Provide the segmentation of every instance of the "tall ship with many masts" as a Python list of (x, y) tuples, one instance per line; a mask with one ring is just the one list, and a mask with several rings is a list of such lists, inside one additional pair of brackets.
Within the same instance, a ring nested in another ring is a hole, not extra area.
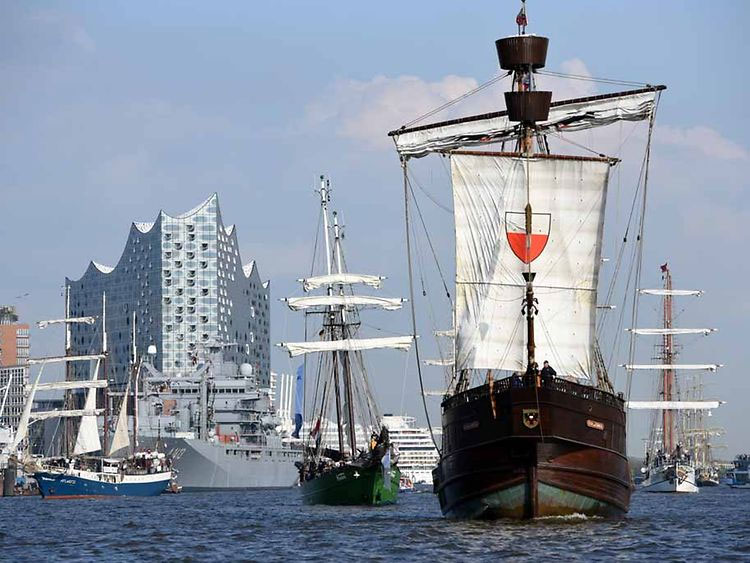
[[(630, 409), (654, 409), (654, 414), (649, 439), (647, 443), (642, 486), (645, 492), (698, 492), (698, 462), (697, 455), (700, 449), (694, 442), (706, 433), (692, 424), (698, 413), (708, 412), (719, 407), (720, 401), (690, 400), (681, 400), (686, 394), (676, 374), (683, 371), (715, 371), (721, 366), (717, 364), (677, 364), (678, 350), (675, 337), (679, 335), (710, 334), (716, 330), (709, 328), (682, 328), (674, 326), (673, 302), (675, 297), (699, 296), (704, 292), (697, 290), (679, 290), (673, 288), (671, 272), (667, 263), (661, 266), (663, 289), (640, 289), (641, 294), (659, 296), (662, 300), (662, 324), (661, 328), (631, 329), (634, 334), (661, 337), (657, 356), (661, 364), (633, 364), (625, 366), (628, 370), (658, 370), (656, 401), (630, 401), (628, 405)], [(710, 480), (709, 465), (702, 466), (703, 481)], [(718, 485), (718, 472), (714, 478)]]
[[(380, 349), (408, 350), (412, 343), (412, 336), (360, 338), (360, 311), (366, 307), (393, 311), (402, 307), (403, 299), (356, 295), (352, 289), (356, 284), (379, 288), (382, 282), (382, 276), (355, 274), (347, 271), (342, 244), (342, 231), (335, 211), (331, 227), (328, 208), (330, 196), (329, 182), (321, 176), (320, 196), (326, 273), (301, 280), (306, 293), (323, 288), (325, 295), (308, 295), (284, 299), (291, 310), (305, 312), (306, 342), (286, 342), (279, 344), (293, 357), (316, 353), (313, 384), (308, 390), (308, 433), (305, 437), (304, 459), (299, 465), (299, 475), (303, 501), (308, 504), (355, 505), (377, 505), (393, 503), (397, 500), (400, 475), (393, 446), (369, 382), (362, 351)], [(325, 425), (335, 424), (336, 442), (333, 448), (322, 441), (323, 435), (328, 433)], [(307, 337), (307, 315), (315, 315), (322, 320), (321, 326)]]
[[(548, 38), (526, 34), (525, 6), (517, 16), (518, 34), (495, 42), (501, 67), (512, 80), (512, 90), (505, 93), (506, 110), (416, 126), (405, 126), (391, 133), (403, 167), (408, 241), (409, 226), (410, 160), (436, 153), (450, 161), (456, 240), (455, 332), (452, 380), (442, 403), (442, 450), (433, 483), (444, 515), (462, 518), (525, 518), (579, 513), (598, 516), (621, 515), (628, 510), (632, 483), (626, 452), (626, 417), (624, 396), (613, 391), (596, 337), (597, 299), (608, 180), (619, 159), (602, 155), (553, 154), (549, 145), (564, 134), (627, 121), (649, 123), (648, 145), (661, 86), (646, 85), (636, 90), (551, 102), (552, 92), (536, 90), (536, 74), (545, 64)], [(550, 360), (553, 370), (538, 370), (542, 360)]]

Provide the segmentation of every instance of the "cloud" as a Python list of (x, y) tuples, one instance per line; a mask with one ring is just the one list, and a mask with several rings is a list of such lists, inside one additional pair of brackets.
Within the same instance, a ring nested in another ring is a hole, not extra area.
[(449, 75), (433, 83), (414, 76), (401, 76), (393, 78), (378, 76), (368, 81), (348, 79), (337, 79), (320, 98), (307, 107), (307, 121), (312, 125), (333, 124), (338, 135), (345, 138), (361, 141), (372, 148), (385, 148), (391, 144), (387, 132), (477, 87), (478, 83), (473, 78)]
[(69, 15), (53, 10), (40, 10), (33, 13), (29, 18), (31, 22), (38, 25), (38, 32), (54, 38), (63, 43), (67, 43), (72, 44), (86, 51), (93, 52), (96, 48), (95, 42), (82, 25), (77, 22)]
[(736, 143), (724, 137), (714, 129), (704, 126), (695, 126), (687, 128), (668, 126), (657, 126), (656, 138), (659, 142), (695, 150), (713, 158), (732, 160), (736, 159), (743, 160), (748, 159), (749, 154), (747, 149)]
[[(428, 81), (416, 76), (385, 77), (381, 75), (366, 81), (350, 79), (336, 79), (323, 94), (306, 108), (306, 121), (310, 126), (331, 125), (340, 137), (360, 141), (370, 148), (381, 149), (391, 146), (387, 133), (475, 89), (479, 84), (475, 78), (455, 75), (448, 75), (436, 81)], [(509, 79), (505, 78), (487, 88), (424, 120), (442, 120), (461, 115), (468, 115), (500, 110), (504, 109), (503, 92), (509, 88)], [(537, 75), (538, 88), (553, 90), (554, 99), (560, 99), (590, 95), (596, 93), (596, 85), (588, 81)], [(562, 64), (562, 72), (584, 76), (591, 76), (584, 62), (579, 59), (571, 59)]]

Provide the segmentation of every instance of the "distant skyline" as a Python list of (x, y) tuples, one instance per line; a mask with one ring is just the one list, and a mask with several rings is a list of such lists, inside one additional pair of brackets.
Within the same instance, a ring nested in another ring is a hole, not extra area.
[[(348, 262), (352, 270), (387, 275), (382, 295), (407, 296), (402, 193), (399, 164), (387, 132), (497, 75), (494, 39), (514, 33), (518, 2), (380, 2), (377, 6), (342, 2), (299, 2), (7, 2), (0, 6), (0, 243), (3, 254), (0, 302), (17, 306), (23, 323), (62, 316), (64, 277), (80, 278), (90, 260), (115, 265), (132, 220), (151, 221), (160, 210), (179, 214), (218, 191), (225, 222), (237, 224), (242, 262), (257, 260), (262, 280), (271, 280), (272, 343), (301, 337), (301, 319), (277, 300), (300, 292), (296, 279), (309, 272), (319, 202), (313, 191), (322, 172), (332, 178), (334, 203), (346, 225)], [(717, 374), (708, 375), (710, 395), (728, 401), (711, 419), (727, 429), (722, 457), (750, 451), (750, 437), (743, 428), (750, 390), (743, 344), (750, 314), (747, 250), (750, 204), (746, 187), (750, 148), (746, 94), (749, 85), (745, 35), (750, 6), (744, 1), (717, 3), (682, 1), (606, 3), (589, 0), (558, 2), (528, 1), (529, 31), (550, 37), (548, 69), (575, 74), (667, 84), (656, 121), (644, 261), (644, 285), (660, 285), (658, 265), (669, 260), (677, 287), (705, 289), (705, 297), (680, 306), (678, 324), (719, 328), (714, 336), (686, 339), (685, 359), (726, 364)], [(371, 362), (371, 376), (384, 412), (406, 411), (424, 421), (412, 355), (376, 353)], [(440, 164), (419, 174), (418, 196), (448, 282), (452, 281), (451, 196)], [(424, 249), (425, 284), (438, 323), (447, 327), (450, 317), (428, 248)], [(32, 355), (54, 354), (62, 351), (62, 333), (32, 329)], [(628, 202), (630, 160), (610, 186), (610, 208), (617, 214)], [(551, 81), (554, 98), (605, 91), (602, 86), (580, 81)], [(372, 324), (397, 334), (411, 331), (408, 311), (387, 315), (374, 314)], [(416, 285), (424, 356), (432, 356), (430, 308)], [(640, 455), (648, 423), (647, 416), (633, 415), (629, 432), (630, 455)], [(485, 92), (468, 106), (472, 112), (503, 109), (502, 87)], [(272, 370), (293, 373), (297, 366), (272, 345)], [(633, 399), (649, 393), (649, 374), (636, 374)], [(431, 389), (442, 384), (440, 370), (425, 370)], [(619, 231), (608, 229), (606, 251), (612, 253)], [(654, 325), (659, 304), (655, 303), (641, 317)], [(430, 399), (434, 424), (440, 424), (437, 400)]]

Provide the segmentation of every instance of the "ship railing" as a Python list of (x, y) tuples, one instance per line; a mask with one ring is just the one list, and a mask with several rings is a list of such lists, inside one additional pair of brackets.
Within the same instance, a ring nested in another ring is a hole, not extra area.
[[(621, 409), (624, 408), (624, 400), (621, 396), (612, 394), (592, 386), (584, 385), (558, 377), (548, 377), (529, 375), (514, 375), (493, 382), (493, 395), (501, 395), (513, 390), (529, 389), (537, 387), (541, 389), (549, 389), (586, 400), (591, 400)], [(442, 408), (452, 408), (460, 404), (473, 402), (487, 396), (489, 389), (488, 383), (452, 396), (445, 400)]]

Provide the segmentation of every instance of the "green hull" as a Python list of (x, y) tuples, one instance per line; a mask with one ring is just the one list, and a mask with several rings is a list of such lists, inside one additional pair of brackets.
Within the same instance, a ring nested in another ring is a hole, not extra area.
[(371, 505), (375, 506), (396, 503), (399, 489), (400, 472), (396, 466), (390, 468), (390, 484), (384, 478), (382, 465), (378, 464), (368, 468), (364, 468), (348, 465), (323, 474), (302, 483), (301, 487), (304, 504), (349, 505)]

